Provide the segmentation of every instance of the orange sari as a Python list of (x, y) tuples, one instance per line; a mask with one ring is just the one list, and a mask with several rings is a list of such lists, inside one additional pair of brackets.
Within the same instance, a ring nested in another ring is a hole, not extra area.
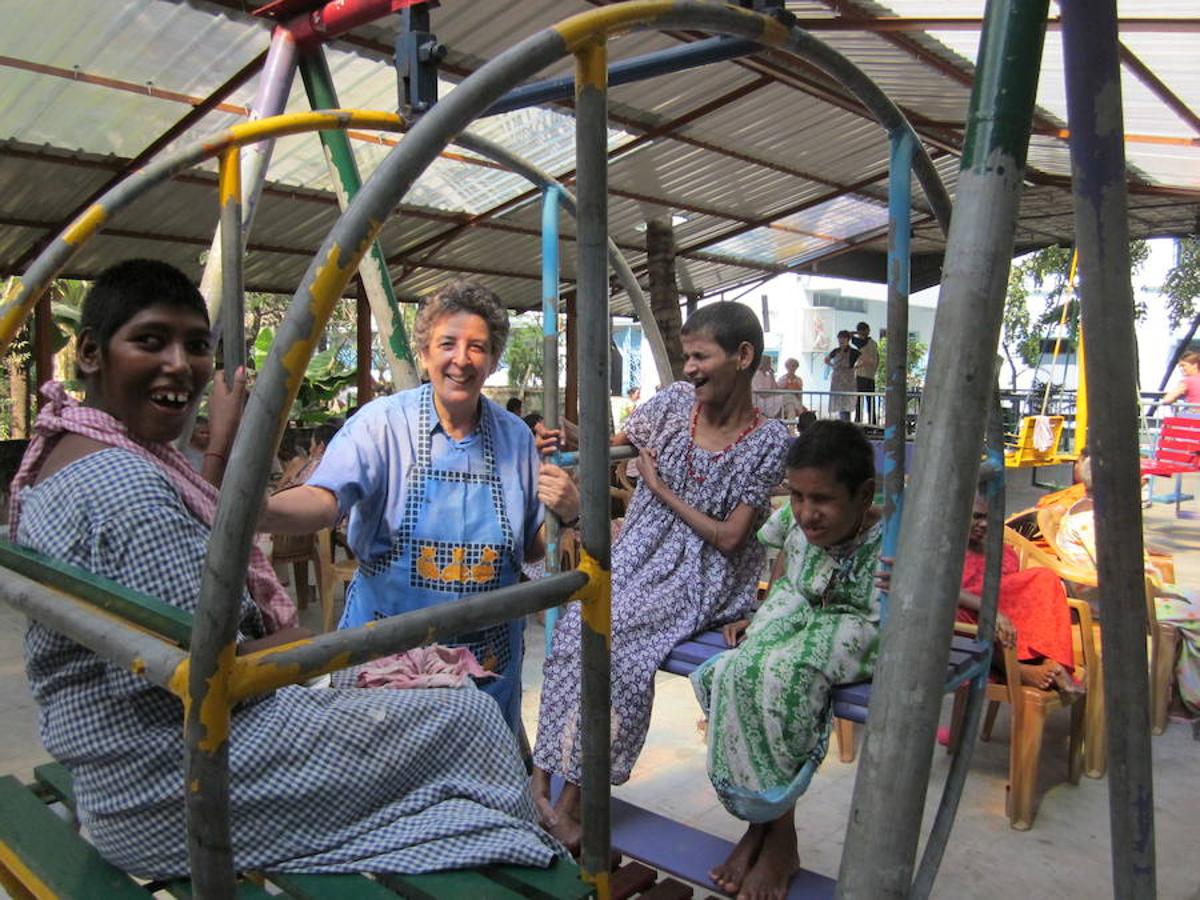
[[(1035, 566), (1021, 571), (1016, 553), (1005, 545), (1002, 559), (999, 610), (1011, 620), (1017, 632), (1016, 647), (1018, 661), (1026, 661), (1043, 658), (1055, 661), (1070, 671), (1074, 668), (1070, 612), (1062, 582), (1051, 569)], [(983, 592), (984, 555), (968, 549), (964, 562), (962, 589), (977, 596)], [(975, 623), (978, 615), (973, 611), (960, 607), (956, 617), (958, 621)]]

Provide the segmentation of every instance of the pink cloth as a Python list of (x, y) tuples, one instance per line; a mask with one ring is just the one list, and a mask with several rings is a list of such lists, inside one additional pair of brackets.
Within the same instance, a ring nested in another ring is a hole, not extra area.
[[(52, 381), (42, 386), (41, 393), (49, 402), (40, 411), (35, 424), (35, 433), (23, 457), (21, 465), (11, 484), (10, 537), (15, 540), (20, 513), (20, 489), (33, 482), (44, 461), (63, 433), (76, 433), (131, 452), (158, 465), (173, 483), (189, 511), (211, 529), (214, 520), (218, 495), (217, 489), (192, 468), (184, 455), (173, 446), (139, 441), (130, 435), (124, 425), (107, 413), (94, 408), (82, 406), (67, 394), (61, 383)], [(296, 607), (281, 585), (264, 553), (254, 545), (251, 552), (247, 583), (251, 597), (262, 613), (267, 633), (298, 625)]]
[(415, 648), (404, 653), (379, 658), (363, 666), (357, 674), (356, 683), (359, 688), (391, 688), (395, 689), (461, 687), (470, 675), (478, 678), (497, 677), (496, 673), (485, 670), (467, 647), (448, 647), (436, 645)]

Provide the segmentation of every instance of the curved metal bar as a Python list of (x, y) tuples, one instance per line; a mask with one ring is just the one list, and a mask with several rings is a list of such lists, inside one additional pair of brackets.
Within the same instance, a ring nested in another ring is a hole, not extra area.
[(34, 305), (75, 252), (101, 229), (104, 223), (155, 186), (233, 146), (243, 146), (268, 139), (328, 128), (344, 129), (354, 127), (396, 132), (404, 131), (407, 126), (402, 118), (392, 113), (350, 110), (331, 110), (287, 115), (237, 124), (201, 142), (179, 150), (138, 170), (108, 191), (81, 213), (36, 258), (0, 304), (0, 354), (4, 353)]
[(582, 507), (586, 512), (581, 521), (581, 564), (588, 568), (590, 590), (581, 597), (581, 810), (582, 816), (581, 877), (596, 886), (598, 900), (610, 900), (611, 657), (611, 532), (609, 520), (609, 349), (611, 345), (606, 249), (608, 200), (607, 183), (607, 45), (603, 37), (585, 42), (575, 50), (576, 165), (579, 200), (577, 219), (577, 280), (579, 403), (579, 469)]
[[(899, 130), (892, 135), (889, 174), (888, 276), (885, 420), (883, 447), (884, 505), (885, 526), (882, 555), (894, 559), (902, 518), (905, 477), (907, 382), (907, 347), (910, 280), (911, 182), (913, 144), (909, 134)], [(882, 621), (886, 625), (886, 604)]]
[(906, 517), (923, 525), (901, 533), (890, 598), (892, 626), (881, 645), (863, 755), (858, 769), (837, 888), (838, 897), (902, 897), (910, 890), (949, 651), (948, 641), (961, 584), (962, 563), (989, 398), (994, 386), (994, 361), (1021, 187), (1046, 16), (1046, 0), (996, 0), (988, 6), (989, 18), (980, 47), (979, 84), (989, 87), (973, 95), (966, 154), (963, 158), (933, 338), (927, 395), (922, 404), (912, 478), (906, 499)]
[[(636, 0), (580, 14), (522, 41), (484, 65), (426, 115), (407, 134), (405, 140), (389, 154), (333, 228), (303, 278), (255, 390), (230, 456), (230, 474), (221, 495), (201, 589), (190, 679), (191, 700), (187, 707), (188, 783), (196, 789), (189, 793), (189, 848), (197, 891), (215, 897), (232, 886), (232, 856), (228, 843), (227, 765), (228, 685), (236, 626), (237, 598), (246, 568), (258, 509), (269, 472), (269, 457), (262, 449), (276, 446), (309, 358), (339, 296), (386, 219), (415, 180), (452, 138), (506, 91), (569, 52), (574, 53), (610, 33), (633, 28), (698, 28), (733, 34), (796, 52), (823, 68), (857, 74), (851, 88), (889, 130), (911, 129), (893, 104), (843, 57), (804, 33), (753, 12), (685, 1)], [(584, 497), (597, 493), (589, 483), (599, 475), (607, 498), (607, 457), (597, 456), (603, 466), (583, 466)], [(608, 563), (608, 532), (591, 542), (600, 552), (592, 582), (604, 582)], [(926, 153), (917, 155), (918, 179), (937, 178)], [(607, 314), (607, 280), (593, 292), (603, 297)], [(225, 706), (223, 718), (214, 708)], [(594, 584), (605, 597), (607, 589)]]
[(977, 622), (977, 639), (987, 645), (987, 651), (968, 687), (966, 706), (959, 727), (959, 742), (943, 787), (942, 795), (908, 896), (914, 900), (923, 900), (930, 895), (951, 833), (976, 744), (991, 666), (993, 642), (1000, 587), (1000, 578), (1004, 539), (1005, 482), (1003, 425), (997, 381), (991, 404), (987, 429), (987, 452), (989, 476), (987, 480), (988, 526), (985, 547), (985, 576)]
[[(614, 240), (610, 236), (607, 240), (609, 263), (629, 296), (651, 350), (660, 383), (665, 385), (674, 380), (666, 347), (651, 307), (632, 269)], [(576, 201), (573, 195), (552, 176), (498, 144), (470, 132), (464, 132), (454, 140), (457, 145), (488, 157), (544, 189), (551, 185), (557, 186), (561, 192), (560, 202), (572, 217), (576, 217)]]
[(243, 257), (240, 147), (233, 145), (220, 153), (219, 182), (221, 282), (221, 296), (222, 343), (225, 384), (232, 389), (236, 370), (245, 364), (245, 326), (244, 322)]
[(471, 596), (457, 602), (411, 611), (352, 629), (341, 630), (236, 658), (230, 696), (237, 702), (281, 687), (417, 646), (425, 645), (518, 618), (561, 603), (586, 583), (586, 576), (575, 570)]
[(1143, 592), (1144, 563), (1140, 500), (1135, 368), (1127, 363), (1137, 357), (1133, 317), (1134, 299), (1130, 282), (1129, 225), (1116, 2), (1086, 3), (1070, 0), (1062, 4), (1063, 36), (1074, 209), (1081, 280), (1088, 298), (1081, 306), (1082, 325), (1089, 347), (1085, 364), (1093, 395), (1105, 400), (1092, 406), (1089, 439), (1094, 465), (1094, 513), (1101, 613), (1105, 619), (1103, 677), (1109, 759), (1109, 813), (1112, 854), (1112, 894), (1122, 898), (1153, 898), (1156, 894), (1154, 774), (1147, 700), (1148, 682), (1144, 611), (1129, 601)]
[(52, 588), (10, 569), (0, 567), (0, 599), (28, 617), (86, 647), (110, 663), (145, 678), (153, 684), (167, 689), (181, 664), (185, 663), (186, 655), (182, 649), (124, 619), (61, 590)]

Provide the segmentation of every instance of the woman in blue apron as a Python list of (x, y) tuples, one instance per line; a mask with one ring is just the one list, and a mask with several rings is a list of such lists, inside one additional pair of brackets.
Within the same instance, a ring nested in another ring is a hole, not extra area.
[[(501, 356), (508, 331), (507, 313), (490, 290), (459, 281), (424, 303), (414, 329), (414, 342), (431, 383), (371, 402), (354, 415), (331, 441), (309, 483), (273, 496), (261, 526), (275, 533), (300, 533), (330, 526), (344, 514), (350, 514), (348, 540), (361, 565), (349, 588), (340, 627), (347, 628), (516, 583), (522, 561), (538, 559), (544, 550), (541, 534), (543, 502), (568, 521), (578, 516), (579, 494), (563, 469), (539, 463), (531, 433), (522, 420), (481, 396), (481, 387)], [(467, 645), (484, 668), (500, 676), (482, 681), (481, 687), (496, 699), (515, 733), (519, 729), (523, 622), (517, 620), (458, 637), (447, 643)]]

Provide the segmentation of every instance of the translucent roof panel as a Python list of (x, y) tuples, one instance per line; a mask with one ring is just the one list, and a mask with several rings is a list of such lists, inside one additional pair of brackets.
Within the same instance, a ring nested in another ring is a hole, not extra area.
[(841, 196), (780, 220), (769, 227), (756, 228), (707, 247), (707, 252), (745, 257), (765, 263), (791, 265), (803, 261), (832, 246), (845, 244), (858, 235), (872, 232), (888, 223), (887, 206), (854, 197)]

